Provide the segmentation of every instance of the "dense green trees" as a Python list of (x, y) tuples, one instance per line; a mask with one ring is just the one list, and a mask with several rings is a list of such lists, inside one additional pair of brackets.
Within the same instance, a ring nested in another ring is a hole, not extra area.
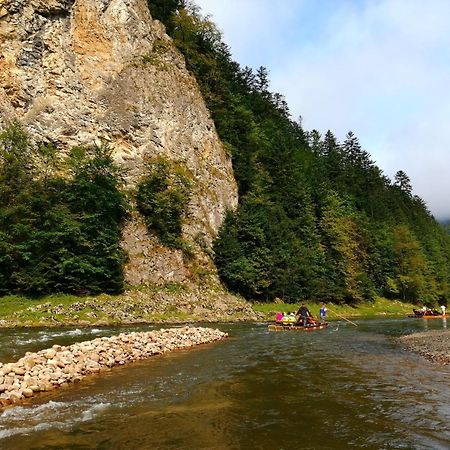
[(450, 240), (445, 230), (436, 223), (421, 199), (413, 196), (410, 180), (402, 170), (397, 173), (392, 184), (361, 147), (356, 136), (350, 132), (341, 144), (330, 130), (322, 137), (318, 131), (305, 132), (300, 124), (291, 119), (287, 105), (282, 96), (270, 92), (268, 71), (262, 67), (255, 72), (241, 67), (231, 59), (229, 49), (221, 40), (220, 34), (208, 18), (203, 18), (196, 7), (185, 1), (176, 7), (171, 16), (163, 19), (176, 44), (186, 57), (188, 67), (196, 76), (221, 138), (232, 155), (234, 171), (239, 185), (240, 201), (238, 210), (228, 215), (215, 246), (216, 261), (220, 275), (227, 286), (249, 298), (270, 299), (280, 296), (287, 300), (313, 298), (350, 302), (357, 302), (381, 294), (415, 301), (446, 302), (450, 293)]
[[(35, 145), (18, 123), (13, 123), (0, 134), (0, 295), (14, 293), (35, 296), (54, 293), (117, 293), (124, 289), (123, 268), (126, 256), (120, 247), (121, 230), (129, 205), (122, 188), (122, 171), (114, 164), (109, 148), (105, 146), (94, 146), (90, 148), (74, 147), (68, 156), (62, 157), (52, 145)], [(134, 198), (137, 209), (144, 216), (149, 231), (155, 234), (164, 245), (189, 251), (189, 247), (181, 238), (183, 220), (186, 216), (193, 175), (182, 165), (160, 157), (146, 161), (144, 174), (135, 191), (129, 191), (129, 198)]]
[[(119, 190), (120, 174), (114, 164), (107, 147), (94, 147), (90, 149), (76, 148), (65, 161), (57, 161), (55, 149), (50, 146), (34, 146), (18, 124), (13, 124), (0, 135), (0, 294), (18, 293), (32, 295), (39, 295), (56, 292), (76, 293), (99, 292), (120, 292), (123, 288), (123, 268), (124, 255), (119, 246), (121, 223), (125, 214), (125, 201)], [(66, 166), (64, 171), (68, 176), (59, 176), (58, 163)]]

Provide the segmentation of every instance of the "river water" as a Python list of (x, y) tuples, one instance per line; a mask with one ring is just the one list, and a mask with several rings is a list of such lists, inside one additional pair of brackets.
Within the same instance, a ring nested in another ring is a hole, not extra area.
[[(29, 404), (9, 409), (0, 414), (0, 449), (32, 449), (281, 449), (450, 449), (450, 368), (436, 365), (403, 350), (393, 338), (402, 334), (440, 328), (446, 325), (440, 320), (427, 321), (418, 319), (359, 320), (357, 329), (346, 322), (333, 322), (328, 329), (314, 332), (268, 332), (266, 324), (222, 324), (216, 326), (231, 335), (227, 340), (185, 351), (178, 351), (87, 378), (81, 382), (35, 398)], [(67, 344), (131, 330), (149, 330), (149, 326), (89, 329), (24, 329), (0, 330), (0, 361), (14, 361), (27, 352), (49, 347), (54, 344)]]

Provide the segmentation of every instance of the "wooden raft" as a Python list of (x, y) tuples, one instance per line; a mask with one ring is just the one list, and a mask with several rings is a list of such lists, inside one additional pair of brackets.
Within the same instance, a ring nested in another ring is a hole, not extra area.
[(327, 322), (320, 324), (306, 327), (302, 326), (286, 325), (282, 325), (272, 324), (268, 326), (268, 330), (271, 331), (304, 331), (308, 332), (309, 331), (313, 331), (323, 329), (328, 327), (328, 323)]
[(444, 315), (408, 315), (408, 317), (413, 318), (429, 319), (433, 319), (446, 318), (450, 317), (449, 313)]

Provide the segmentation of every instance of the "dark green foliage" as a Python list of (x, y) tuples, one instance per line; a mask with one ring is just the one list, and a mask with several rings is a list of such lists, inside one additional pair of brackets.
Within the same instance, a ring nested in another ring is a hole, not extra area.
[(158, 19), (164, 23), (168, 24), (170, 18), (175, 11), (180, 8), (185, 6), (185, 2), (182, 0), (149, 0), (148, 3), (151, 14), (154, 19)]
[(147, 161), (145, 174), (138, 186), (136, 197), (138, 211), (144, 216), (148, 229), (156, 233), (160, 239), (161, 243), (169, 247), (176, 248), (183, 248), (183, 243), (181, 238), (182, 230), (182, 224), (187, 212), (187, 208), (190, 196), (190, 188), (191, 184), (188, 172), (179, 165), (162, 158)]
[(444, 223), (443, 225), (442, 223), (442, 228), (448, 233), (450, 234), (450, 224), (448, 223)]
[(412, 189), (411, 183), (409, 178), (405, 172), (401, 170), (396, 173), (394, 178), (395, 184), (396, 188), (397, 187), (403, 192), (408, 195), (411, 195)]
[(76, 293), (120, 292), (123, 288), (123, 272), (124, 255), (119, 246), (121, 225), (125, 212), (125, 202), (119, 190), (120, 174), (114, 165), (108, 149), (104, 147), (95, 147), (88, 150), (76, 149), (70, 159), (71, 178), (62, 178), (53, 174), (57, 163), (55, 149), (51, 146), (34, 146), (18, 124), (12, 124), (0, 137), (0, 189), (0, 294), (17, 293), (35, 296), (59, 292)]
[(19, 123), (14, 122), (8, 128), (1, 133), (0, 138), (0, 201), (2, 205), (8, 206), (12, 206), (16, 200), (16, 196), (30, 183), (33, 177), (32, 147), (29, 138), (23, 131)]
[(215, 246), (216, 262), (220, 275), (227, 286), (249, 298), (270, 299), (280, 296), (287, 300), (302, 298), (326, 299), (339, 302), (358, 302), (381, 294), (417, 301), (446, 301), (449, 295), (450, 273), (450, 240), (445, 230), (436, 223), (421, 199), (412, 196), (411, 182), (403, 171), (398, 172), (392, 184), (361, 147), (356, 136), (350, 131), (342, 145), (329, 130), (323, 138), (317, 131), (304, 132), (299, 124), (290, 118), (288, 107), (282, 96), (269, 91), (269, 72), (263, 67), (254, 72), (235, 63), (214, 24), (207, 18), (203, 18), (196, 7), (180, 4), (176, 11), (164, 20), (176, 44), (186, 57), (188, 67), (196, 76), (221, 138), (231, 153), (240, 196), (239, 209), (227, 217)]

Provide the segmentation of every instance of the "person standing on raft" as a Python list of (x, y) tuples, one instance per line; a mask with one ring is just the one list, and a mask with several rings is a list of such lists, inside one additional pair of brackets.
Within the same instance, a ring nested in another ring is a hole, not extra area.
[(296, 314), (296, 315), (298, 318), (298, 323), (300, 322), (300, 318), (301, 318), (303, 322), (303, 326), (307, 327), (308, 318), (312, 316), (309, 310), (303, 302), (301, 306), (299, 309)]
[(324, 303), (322, 303), (320, 309), (320, 319), (321, 323), (325, 322), (326, 317), (327, 309)]

